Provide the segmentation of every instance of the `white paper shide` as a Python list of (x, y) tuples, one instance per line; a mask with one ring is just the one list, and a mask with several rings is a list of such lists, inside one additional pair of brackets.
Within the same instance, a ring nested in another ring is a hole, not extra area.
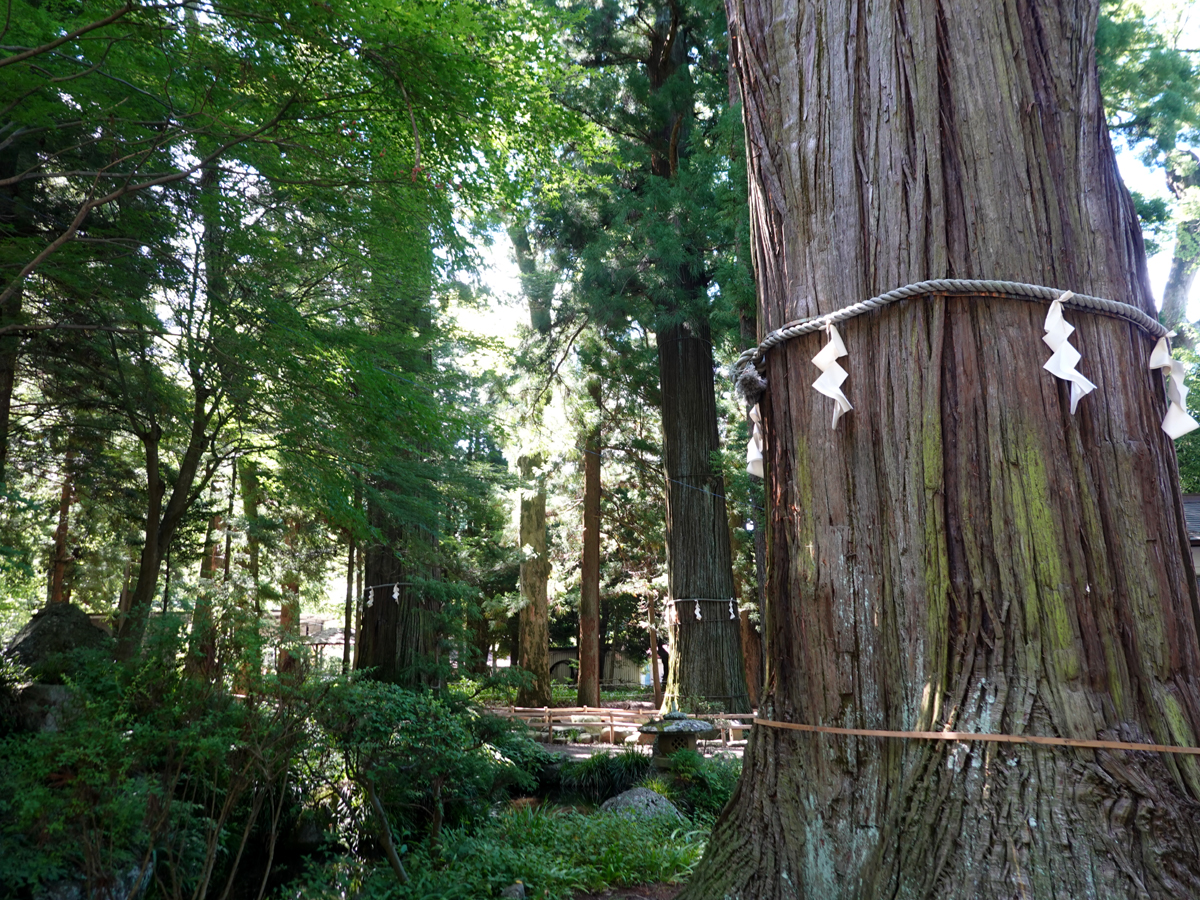
[(1161, 369), (1166, 381), (1166, 396), (1168, 404), (1168, 410), (1161, 425), (1164, 432), (1174, 440), (1200, 427), (1199, 423), (1187, 413), (1186, 399), (1188, 391), (1184, 380), (1192, 365), (1172, 358), (1167, 337), (1174, 336), (1174, 331), (1170, 335), (1159, 339), (1151, 355), (1149, 366), (1150, 370)]
[(749, 416), (751, 423), (751, 434), (747, 448), (747, 473), (764, 479), (763, 454), (763, 438), (761, 414), (758, 403), (750, 411)]
[(1042, 367), (1057, 377), (1071, 383), (1070, 410), (1073, 415), (1080, 399), (1096, 389), (1096, 385), (1075, 369), (1081, 358), (1081, 354), (1069, 342), (1069, 337), (1075, 330), (1074, 326), (1066, 322), (1063, 316), (1063, 302), (1074, 295), (1069, 290), (1051, 303), (1044, 325), (1045, 333), (1043, 340), (1052, 351), (1052, 356)]
[(838, 331), (831, 322), (826, 328), (829, 341), (812, 360), (822, 373), (812, 385), (817, 391), (835, 401), (831, 427), (835, 428), (841, 416), (853, 408), (840, 387), (849, 375), (836, 360), (848, 355), (847, 351)]

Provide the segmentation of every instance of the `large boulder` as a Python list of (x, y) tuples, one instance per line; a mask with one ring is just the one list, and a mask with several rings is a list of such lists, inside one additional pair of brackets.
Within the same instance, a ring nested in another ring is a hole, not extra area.
[(63, 677), (74, 669), (80, 651), (100, 651), (107, 648), (111, 639), (105, 631), (92, 623), (87, 614), (73, 604), (55, 603), (47, 606), (35, 614), (9, 644), (6, 652), (28, 669), (33, 679), (46, 683), (62, 683)]
[(678, 810), (672, 802), (661, 794), (647, 788), (635, 787), (605, 801), (601, 807), (601, 811), (618, 811), (641, 817), (652, 817), (662, 815), (678, 818), (682, 818)]

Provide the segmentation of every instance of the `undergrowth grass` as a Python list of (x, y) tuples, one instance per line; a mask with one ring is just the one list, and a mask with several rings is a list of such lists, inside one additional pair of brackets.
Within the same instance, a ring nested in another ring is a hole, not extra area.
[(318, 900), (356, 896), (369, 900), (475, 900), (494, 896), (516, 881), (523, 881), (528, 899), (567, 900), (575, 891), (598, 891), (606, 888), (653, 882), (678, 882), (689, 875), (702, 854), (708, 831), (668, 817), (642, 818), (620, 813), (581, 813), (550, 808), (505, 810), (483, 828), (445, 830), (439, 858), (431, 858), (424, 846), (411, 848), (404, 861), (412, 878), (408, 885), (400, 885), (386, 865), (368, 868), (360, 862), (343, 861), (328, 863), (312, 871), (303, 885), (288, 892), (291, 897)]

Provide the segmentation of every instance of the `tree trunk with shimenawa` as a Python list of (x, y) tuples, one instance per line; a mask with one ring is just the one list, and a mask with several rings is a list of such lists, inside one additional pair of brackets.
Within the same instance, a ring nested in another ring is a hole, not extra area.
[(666, 518), (669, 596), (667, 609), (671, 636), (671, 662), (664, 691), (664, 706), (675, 704), (690, 711), (699, 700), (729, 712), (749, 712), (750, 706), (740, 640), (740, 624), (735, 614), (731, 619), (729, 601), (735, 596), (723, 480), (711, 457), (719, 448), (710, 330), (707, 322), (696, 324), (684, 322), (657, 332), (662, 405), (663, 455), (667, 499)]
[(368, 544), (360, 550), (365, 561), (362, 616), (355, 669), (373, 669), (373, 676), (379, 680), (411, 688), (436, 684), (441, 622), (440, 603), (423, 595), (419, 584), (420, 580), (432, 580), (437, 573), (413, 561), (418, 552), (427, 549), (417, 545), (431, 543), (431, 539), (416, 526), (405, 526), (395, 521), (376, 499), (367, 503), (368, 522), (385, 538), (379, 543)]
[[(1068, 310), (1083, 373), (1099, 386), (1070, 415), (1068, 388), (1042, 369), (1045, 303), (980, 297), (914, 297), (841, 325), (852, 410), (831, 430), (832, 401), (813, 390), (821, 332), (792, 340), (767, 354), (764, 410), (769, 508), (765, 717), (798, 723), (878, 729), (975, 731), (1196, 745), (1200, 719), (1197, 599), (1171, 442), (1159, 427), (1165, 411), (1162, 378), (1146, 368), (1154, 341), (1125, 320)], [(1103, 118), (1092, 47), (1097, 2), (856, 4), (838, 0), (728, 0), (735, 59), (743, 86), (760, 319), (766, 330), (932, 277), (1007, 279), (1075, 290), (1153, 309), (1135, 212), (1117, 171)], [(1178, 898), (1200, 896), (1200, 773), (1194, 756), (819, 735), (755, 726), (740, 781), (682, 898)]]

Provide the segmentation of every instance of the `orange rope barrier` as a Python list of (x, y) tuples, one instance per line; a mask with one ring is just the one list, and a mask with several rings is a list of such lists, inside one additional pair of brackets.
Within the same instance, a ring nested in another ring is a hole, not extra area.
[(964, 732), (899, 731), (818, 726), (775, 721), (755, 717), (753, 721), (756, 725), (814, 733), (869, 737), (966, 742), (1010, 743), (1045, 746), (1064, 746), (1091, 749), (1161, 752), (1200, 756), (1200, 747), (1186, 747), (1171, 745), (1151, 744), (1038, 736)]

